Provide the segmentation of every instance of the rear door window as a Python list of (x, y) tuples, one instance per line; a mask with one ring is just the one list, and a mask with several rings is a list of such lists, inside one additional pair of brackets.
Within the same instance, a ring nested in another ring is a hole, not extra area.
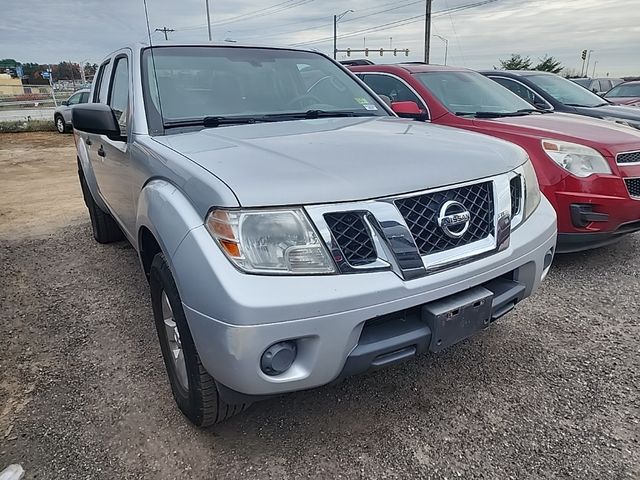
[(93, 103), (106, 103), (107, 98), (108, 84), (108, 79), (107, 72), (109, 69), (110, 63), (110, 59), (101, 65), (97, 73), (97, 77), (95, 86), (93, 94)]
[(113, 109), (122, 131), (126, 130), (128, 109), (129, 91), (129, 83), (128, 60), (125, 55), (116, 59), (113, 72), (108, 104)]

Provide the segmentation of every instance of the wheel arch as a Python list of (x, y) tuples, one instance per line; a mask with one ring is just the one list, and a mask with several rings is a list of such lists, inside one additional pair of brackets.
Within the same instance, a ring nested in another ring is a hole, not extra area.
[[(150, 180), (142, 189), (139, 197), (136, 216), (137, 220), (137, 245), (133, 245), (138, 252), (142, 268), (147, 278), (154, 257), (159, 251), (163, 253), (175, 277), (175, 271), (173, 267), (173, 256), (182, 241), (192, 229), (204, 224), (204, 219), (195, 209), (184, 193), (173, 184), (165, 179), (157, 178)], [(175, 278), (176, 282), (179, 286), (179, 279)]]

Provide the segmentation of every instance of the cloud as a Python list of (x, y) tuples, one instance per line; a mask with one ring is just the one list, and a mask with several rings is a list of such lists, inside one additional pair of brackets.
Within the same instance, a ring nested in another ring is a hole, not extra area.
[[(546, 54), (556, 56), (567, 67), (581, 69), (580, 52), (584, 49), (594, 49), (592, 65), (597, 61), (597, 74), (609, 73), (613, 76), (640, 74), (640, 25), (637, 21), (637, 0), (619, 0), (614, 4), (597, 0), (501, 0), (471, 9), (445, 14), (440, 12), (472, 3), (478, 0), (434, 0), (433, 32), (449, 40), (449, 63), (474, 68), (488, 68), (515, 52), (531, 56), (534, 60)], [(424, 2), (419, 0), (236, 0), (229, 2), (211, 0), (214, 41), (233, 39), (240, 43), (289, 45), (299, 43), (331, 54), (332, 46), (333, 15), (352, 8), (339, 24), (339, 48), (388, 48), (390, 44), (397, 48), (410, 48), (410, 60), (422, 60), (424, 39), (423, 25)], [(59, 0), (55, 2), (35, 1), (6, 2), (0, 22), (1, 56), (19, 60), (55, 63), (62, 60), (99, 62), (103, 56), (127, 43), (146, 41), (147, 33), (142, 0)], [(154, 30), (165, 26), (176, 30), (169, 37), (175, 41), (207, 41), (205, 0), (147, 0), (153, 41), (162, 42), (165, 38)], [(432, 37), (432, 62), (442, 62), (444, 55), (444, 41)], [(378, 57), (371, 57), (377, 62), (393, 62), (406, 58)]]

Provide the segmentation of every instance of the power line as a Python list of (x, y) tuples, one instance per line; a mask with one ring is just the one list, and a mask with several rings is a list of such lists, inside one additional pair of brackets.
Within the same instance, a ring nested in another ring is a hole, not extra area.
[[(406, 25), (424, 20), (426, 14), (422, 14), (371, 27), (354, 32), (341, 35), (337, 38), (346, 38), (363, 34), (364, 33), (371, 33), (391, 27), (397, 27)], [(456, 13), (465, 10), (492, 3), (500, 0), (483, 0), (477, 2), (448, 9), (441, 10), (432, 14), (432, 17), (442, 16), (448, 13)], [(290, 44), (290, 46), (302, 46), (325, 42), (331, 40), (333, 37), (324, 37), (312, 40)]]
[[(313, 2), (315, 0), (288, 0), (285, 2), (281, 2), (277, 4), (254, 11), (232, 17), (213, 23), (212, 26), (219, 26), (237, 22), (239, 21), (248, 20), (256, 18), (260, 18), (278, 13)], [(207, 25), (198, 25), (196, 26), (190, 26), (177, 28), (180, 31), (197, 30), (207, 27)]]

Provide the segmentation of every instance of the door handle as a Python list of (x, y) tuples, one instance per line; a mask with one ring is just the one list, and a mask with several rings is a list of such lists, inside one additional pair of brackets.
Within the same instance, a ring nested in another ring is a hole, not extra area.
[(90, 138), (87, 138), (85, 141), (86, 145), (91, 146), (92, 144), (92, 142)]
[(101, 145), (97, 153), (99, 157), (106, 157), (106, 154), (104, 150), (103, 145)]

